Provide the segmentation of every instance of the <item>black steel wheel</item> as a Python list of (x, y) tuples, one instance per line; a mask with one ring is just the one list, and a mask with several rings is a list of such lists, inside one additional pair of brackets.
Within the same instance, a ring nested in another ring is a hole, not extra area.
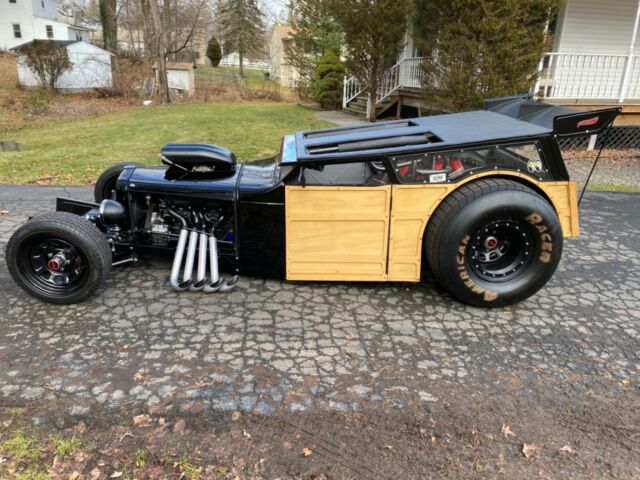
[(100, 203), (103, 199), (113, 199), (114, 197), (117, 179), (127, 166), (132, 166), (139, 167), (143, 164), (131, 162), (124, 162), (112, 166), (106, 169), (98, 178), (94, 187), (94, 198), (96, 203)]
[(524, 300), (538, 291), (551, 277), (559, 262), (563, 244), (562, 228), (553, 207), (535, 191), (519, 183), (504, 179), (482, 179), (462, 186), (444, 200), (431, 217), (425, 237), (424, 254), (433, 273), (439, 283), (459, 300), (477, 306), (489, 307), (509, 305)]
[(9, 271), (18, 285), (33, 296), (47, 302), (61, 304), (77, 303), (85, 299), (100, 287), (106, 278), (111, 266), (111, 251), (108, 243), (97, 227), (84, 218), (65, 212), (56, 212), (39, 216), (24, 224), (13, 234), (8, 243), (6, 253), (6, 259)]

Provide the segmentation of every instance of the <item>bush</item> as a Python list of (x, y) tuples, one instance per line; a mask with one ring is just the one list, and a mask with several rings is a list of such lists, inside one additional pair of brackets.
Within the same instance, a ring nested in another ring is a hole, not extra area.
[(217, 67), (221, 61), (222, 53), (220, 44), (214, 35), (212, 36), (208, 43), (206, 54), (207, 57), (210, 61), (213, 67)]
[(36, 76), (41, 85), (51, 90), (55, 90), (59, 79), (65, 71), (69, 70), (72, 66), (65, 46), (62, 46), (51, 41), (34, 40), (30, 45), (20, 48), (19, 52), (24, 58), (24, 63)]
[(325, 51), (316, 68), (315, 77), (315, 89), (314, 96), (324, 109), (337, 109), (341, 106), (343, 91), (343, 82), (345, 70), (338, 56), (335, 51), (329, 49)]

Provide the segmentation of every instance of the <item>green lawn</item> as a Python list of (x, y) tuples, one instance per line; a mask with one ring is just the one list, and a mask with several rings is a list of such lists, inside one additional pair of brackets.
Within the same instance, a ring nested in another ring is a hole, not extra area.
[(291, 104), (185, 104), (166, 106), (142, 107), (103, 116), (78, 120), (53, 121), (30, 126), (10, 132), (8, 138), (23, 143), (25, 148), (22, 152), (0, 153), (0, 183), (91, 184), (107, 166), (124, 161), (142, 162), (146, 164), (159, 164), (158, 152), (164, 144), (174, 142), (215, 143), (233, 150), (240, 160), (253, 160), (278, 153), (282, 135), (299, 130), (325, 127), (330, 125), (316, 119), (313, 111)]

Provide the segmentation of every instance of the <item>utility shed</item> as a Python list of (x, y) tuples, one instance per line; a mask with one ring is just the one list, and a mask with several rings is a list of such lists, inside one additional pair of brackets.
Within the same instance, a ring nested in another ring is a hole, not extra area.
[[(62, 48), (66, 48), (72, 67), (63, 73), (59, 79), (56, 86), (61, 90), (69, 92), (78, 92), (96, 88), (107, 88), (112, 86), (111, 53), (87, 42), (75, 40), (62, 41), (52, 40)], [(11, 49), (18, 54), (17, 63), (19, 81), (22, 86), (31, 87), (40, 85), (38, 78), (32, 70), (27, 67), (24, 56), (19, 52), (33, 42), (27, 42)]]

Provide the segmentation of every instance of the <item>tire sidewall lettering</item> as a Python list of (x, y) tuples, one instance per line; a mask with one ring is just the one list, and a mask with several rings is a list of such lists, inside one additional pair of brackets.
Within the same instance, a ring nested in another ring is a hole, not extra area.
[(468, 263), (466, 260), (466, 254), (468, 243), (471, 238), (470, 234), (465, 234), (461, 240), (457, 250), (458, 254), (456, 258), (456, 262), (458, 267), (458, 275), (464, 286), (474, 294), (481, 295), (486, 302), (492, 302), (498, 298), (498, 293), (489, 289), (483, 287), (474, 281), (471, 274), (468, 269)]
[(552, 260), (553, 246), (553, 238), (550, 232), (550, 229), (545, 220), (543, 215), (534, 211), (526, 217), (526, 221), (530, 223), (537, 232), (540, 240), (540, 252), (538, 258), (539, 261), (543, 263), (548, 263)]

